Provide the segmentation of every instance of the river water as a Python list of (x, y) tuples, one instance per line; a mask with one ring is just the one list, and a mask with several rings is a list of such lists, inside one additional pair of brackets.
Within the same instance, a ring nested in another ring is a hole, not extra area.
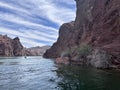
[(55, 61), (50, 59), (45, 59), (41, 57), (27, 57), (26, 59), (23, 57), (5, 57), (1, 57), (0, 60), (0, 90), (120, 90), (120, 73), (119, 71), (111, 70), (100, 70), (88, 67), (82, 66), (73, 65), (69, 66), (61, 65), (57, 65), (53, 62)]

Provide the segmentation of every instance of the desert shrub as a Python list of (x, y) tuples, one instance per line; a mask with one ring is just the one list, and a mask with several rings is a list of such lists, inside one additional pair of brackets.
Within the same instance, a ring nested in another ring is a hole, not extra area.
[(70, 57), (71, 55), (75, 49), (76, 48), (68, 48), (66, 51), (62, 52), (61, 57)]
[(83, 45), (80, 45), (77, 49), (79, 53), (79, 55), (82, 59), (82, 56), (84, 58), (88, 56), (90, 53), (91, 55), (92, 49), (89, 45), (85, 44), (81, 44)]
[(81, 44), (80, 46), (76, 47), (68, 48), (66, 51), (62, 52), (61, 57), (71, 57), (78, 56), (80, 58), (84, 58), (85, 59), (90, 53), (91, 55), (92, 49), (89, 45), (85, 44)]

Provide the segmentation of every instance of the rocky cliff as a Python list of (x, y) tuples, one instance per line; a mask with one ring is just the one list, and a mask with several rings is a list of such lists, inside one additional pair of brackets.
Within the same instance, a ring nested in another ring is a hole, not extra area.
[(22, 56), (24, 54), (23, 51), (23, 47), (19, 40), (19, 38), (17, 37), (13, 39), (12, 39), (8, 37), (6, 36), (8, 35), (0, 35), (0, 56)]
[(44, 55), (44, 57), (49, 58), (53, 58), (60, 57), (62, 52), (63, 52), (69, 48), (75, 45), (74, 33), (73, 35), (74, 31), (74, 22), (69, 22), (71, 23), (66, 23), (61, 26), (59, 32), (59, 37), (57, 41), (57, 42), (54, 43), (52, 47), (48, 50), (46, 52)]
[[(89, 63), (94, 66), (99, 67), (103, 67), (104, 65), (109, 66), (115, 66), (119, 67), (120, 65), (120, 0), (75, 0), (76, 2), (77, 9), (75, 21), (71, 23), (72, 22), (64, 24), (60, 27), (59, 33), (59, 37), (56, 43), (54, 43), (52, 47), (48, 50), (46, 52), (44, 55), (44, 57), (49, 58), (56, 58), (62, 56), (63, 52), (65, 52), (69, 50), (67, 49), (71, 50), (72, 47), (76, 48), (74, 51), (73, 49), (71, 53), (69, 56), (72, 62), (74, 57), (75, 62), (76, 61), (80, 61), (82, 60), (78, 60), (81, 59), (78, 50), (82, 43), (83, 44), (90, 46), (92, 49), (90, 54), (86, 56), (86, 57), (84, 60), (81, 61), (85, 62)], [(82, 48), (84, 50), (89, 51), (89, 50)], [(84, 58), (83, 56), (82, 59)], [(89, 60), (88, 58), (89, 56)]]
[(47, 46), (39, 47), (40, 46), (28, 48), (23, 47), (23, 46), (20, 41), (18, 37), (17, 37), (13, 39), (10, 38), (6, 35), (0, 35), (0, 56), (26, 56), (24, 55), (29, 56), (43, 56), (43, 54), (44, 54), (46, 50), (50, 48), (50, 46)]

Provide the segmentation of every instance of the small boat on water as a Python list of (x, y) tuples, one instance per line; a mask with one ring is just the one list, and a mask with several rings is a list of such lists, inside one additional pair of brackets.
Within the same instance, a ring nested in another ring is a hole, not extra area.
[(25, 55), (24, 58), (27, 58)]

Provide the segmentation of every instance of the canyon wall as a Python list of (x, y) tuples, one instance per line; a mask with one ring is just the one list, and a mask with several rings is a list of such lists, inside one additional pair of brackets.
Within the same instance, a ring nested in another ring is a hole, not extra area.
[(0, 35), (0, 56), (20, 56), (24, 55), (23, 50), (24, 49), (21, 43), (20, 42), (18, 37), (17, 37), (13, 39), (10, 38), (6, 35)]
[(74, 31), (74, 22), (69, 22), (71, 23), (66, 23), (61, 26), (59, 32), (59, 36), (57, 42), (54, 43), (50, 49), (48, 49), (44, 55), (45, 58), (53, 58), (60, 57), (62, 52), (66, 51), (67, 49), (74, 46), (75, 44), (75, 38), (74, 34), (75, 36)]
[[(66, 52), (67, 49), (70, 49), (74, 47), (78, 47), (82, 44), (90, 45), (89, 46), (93, 48), (92, 53), (92, 57), (96, 56), (97, 58), (97, 56), (101, 57), (98, 54), (101, 54), (101, 52), (105, 52), (106, 53), (104, 56), (110, 55), (110, 56), (109, 60), (104, 58), (104, 61), (99, 61), (102, 62), (108, 63), (112, 65), (119, 66), (120, 64), (120, 0), (75, 0), (76, 2), (77, 9), (75, 21), (71, 23), (66, 23), (61, 26), (59, 32), (59, 37), (58, 39), (49, 50), (48, 49), (44, 55), (44, 57), (49, 58), (56, 58), (62, 56), (63, 52)], [(98, 59), (98, 58), (95, 60), (92, 58), (91, 62), (92, 61), (97, 61), (103, 59)], [(72, 57), (78, 56), (78, 54), (74, 54), (76, 55), (72, 55)], [(105, 61), (110, 61), (110, 63), (108, 62)], [(96, 53), (97, 51), (97, 54), (94, 54)]]

